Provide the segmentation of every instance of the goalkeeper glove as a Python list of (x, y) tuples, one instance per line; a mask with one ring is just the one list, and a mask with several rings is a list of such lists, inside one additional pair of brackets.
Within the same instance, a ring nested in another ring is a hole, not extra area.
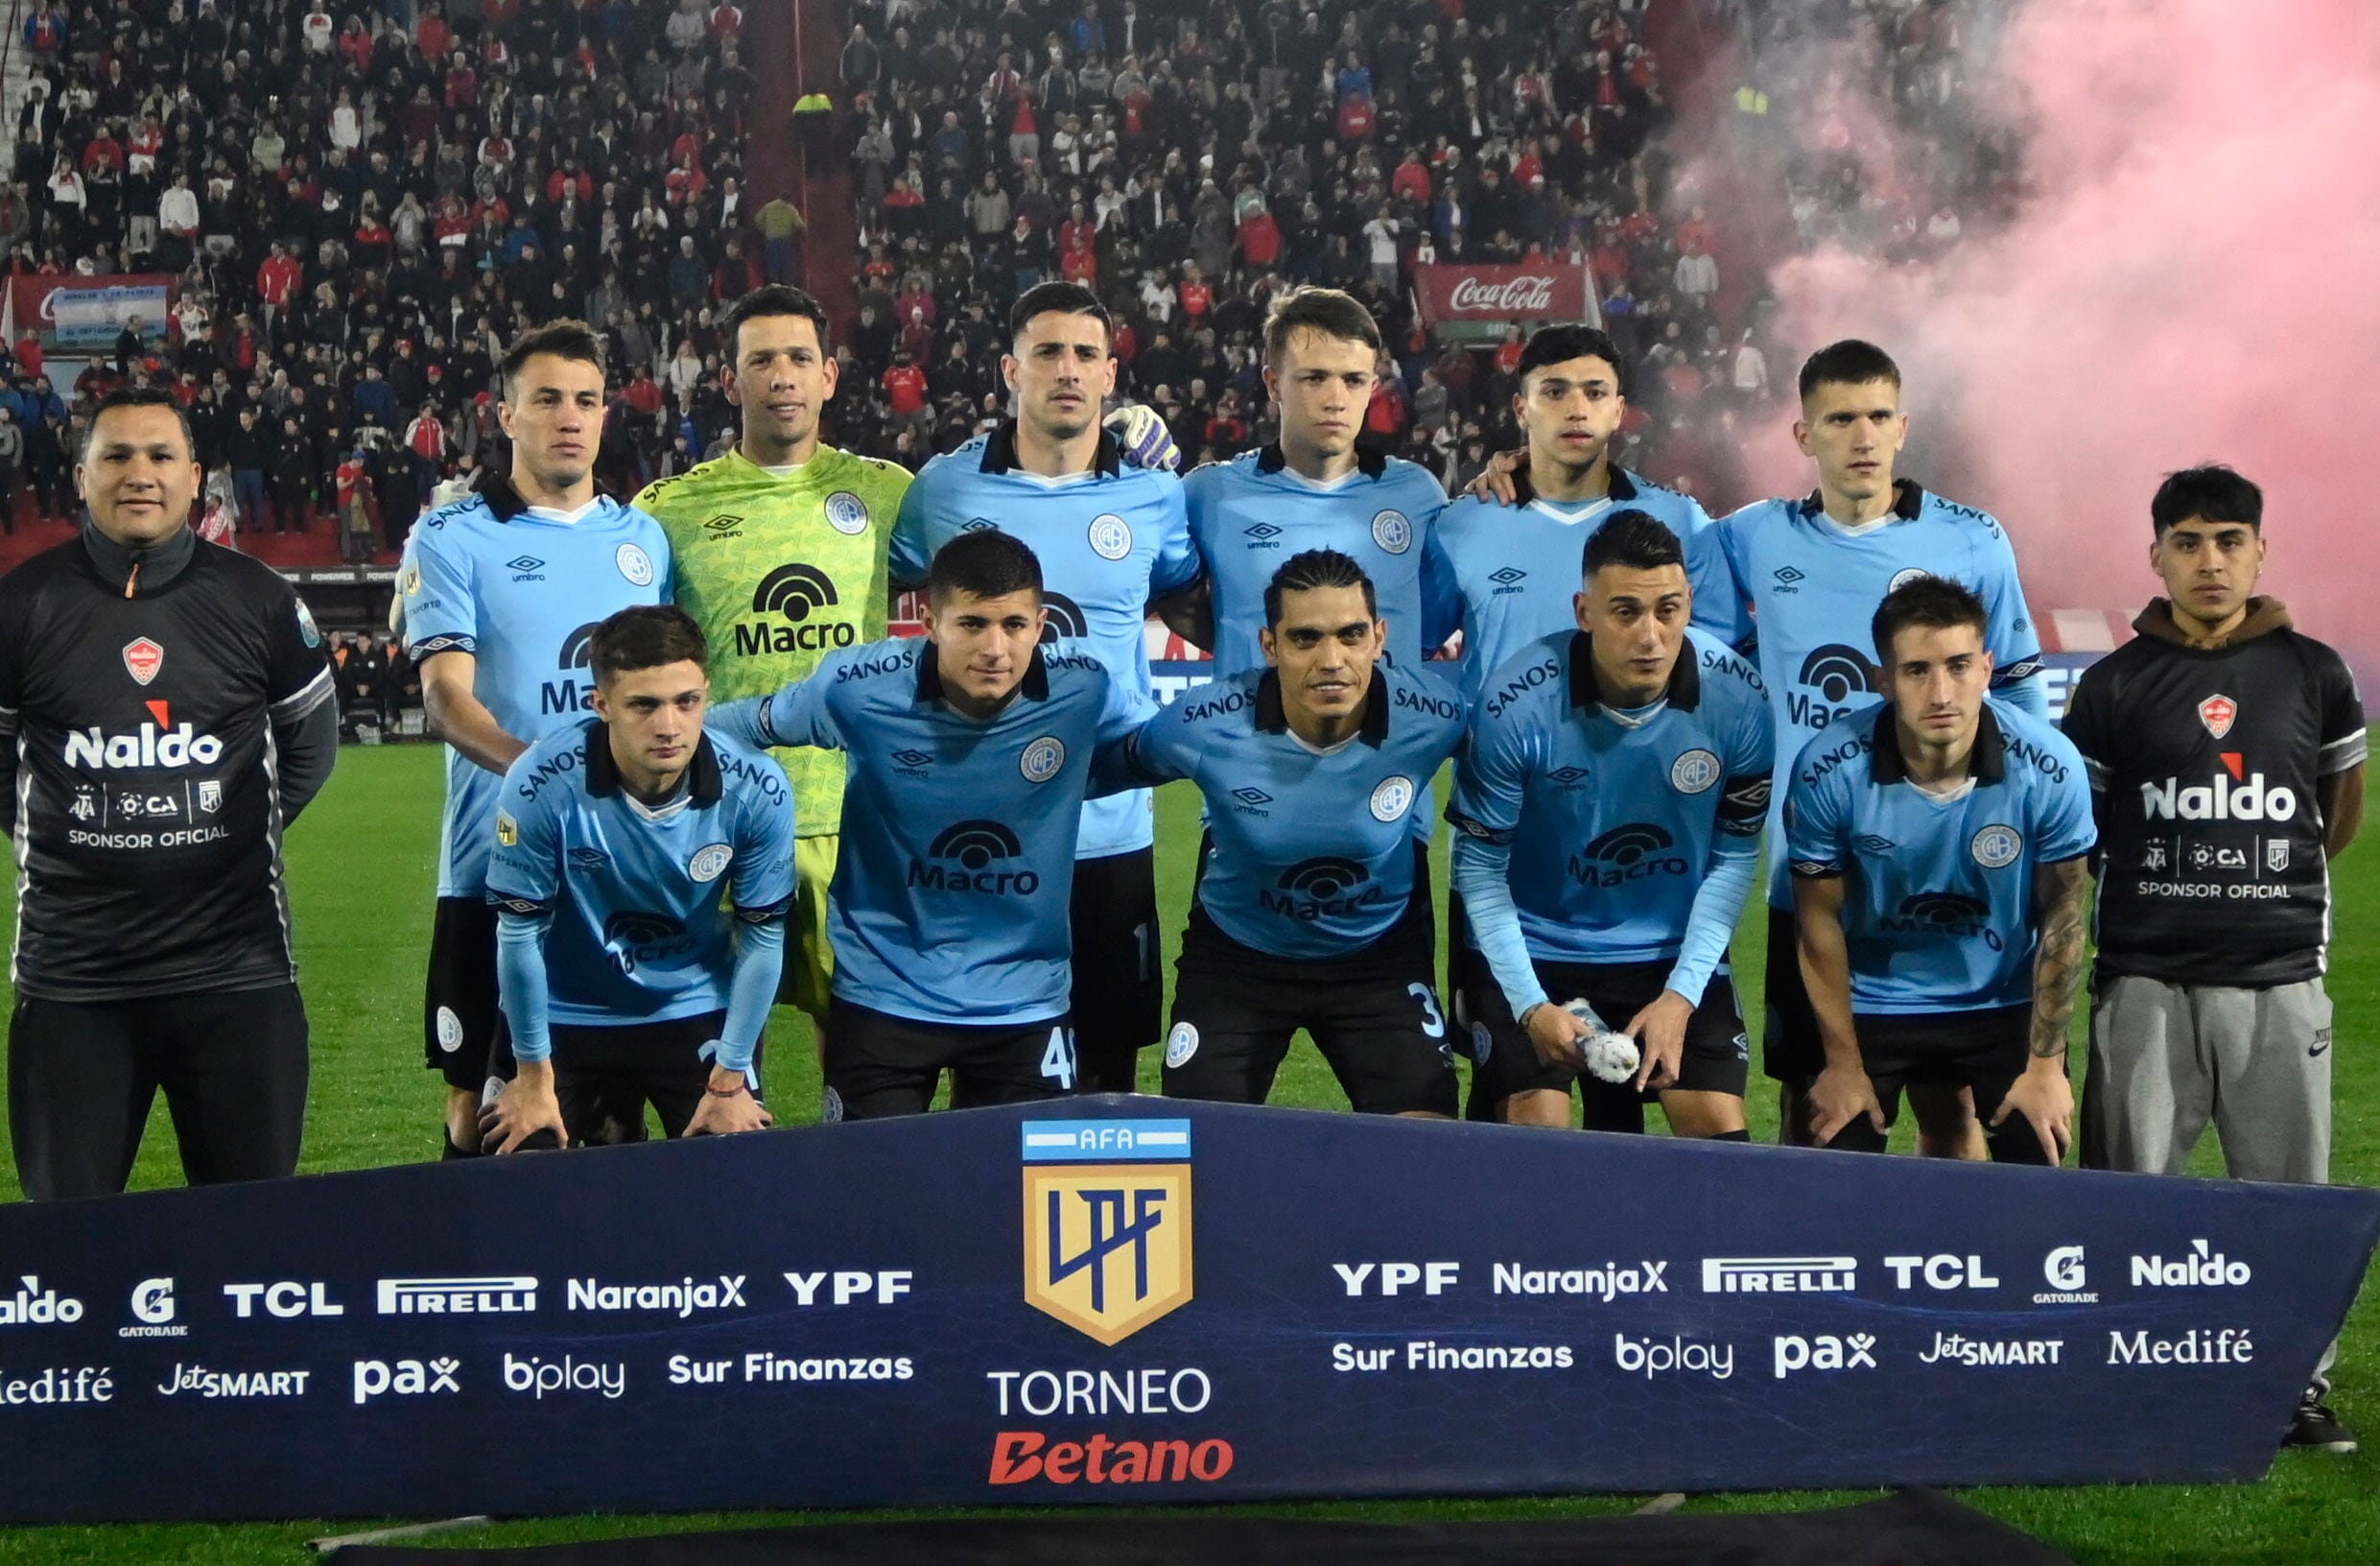
[(1124, 460), (1143, 469), (1179, 470), (1180, 462), (1179, 448), (1163, 419), (1151, 409), (1142, 404), (1128, 402), (1105, 417), (1102, 424), (1118, 439)]

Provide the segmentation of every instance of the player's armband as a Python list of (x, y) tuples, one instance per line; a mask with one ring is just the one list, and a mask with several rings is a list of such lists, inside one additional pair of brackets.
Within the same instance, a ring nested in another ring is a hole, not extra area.
[(1727, 779), (1718, 808), (1716, 824), (1720, 832), (1733, 837), (1756, 837), (1763, 828), (1772, 794), (1772, 779), (1764, 774)]
[(738, 922), (752, 925), (763, 925), (780, 922), (788, 916), (791, 900), (788, 898), (765, 905), (752, 906), (737, 905), (733, 914)]

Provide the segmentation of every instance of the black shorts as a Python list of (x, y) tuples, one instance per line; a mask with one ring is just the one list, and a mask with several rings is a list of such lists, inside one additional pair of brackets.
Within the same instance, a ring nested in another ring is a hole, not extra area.
[(966, 1108), (1063, 1097), (1074, 1091), (1077, 1069), (1072, 1031), (1065, 1014), (1028, 1024), (979, 1026), (932, 1023), (883, 1013), (835, 996), (829, 1008), (824, 1065), (825, 1119), (830, 1122), (922, 1113), (930, 1107), (941, 1071), (953, 1074), (952, 1108)]
[(1764, 982), (1763, 1072), (1768, 1078), (1803, 1092), (1824, 1067), (1825, 1056), (1813, 1008), (1799, 961), (1796, 914), (1792, 910), (1769, 909)]
[(500, 1008), (497, 970), (497, 911), (483, 896), (440, 897), (436, 901), (424, 1004), (424, 1037), (427, 1067), (442, 1073), (450, 1086), (482, 1093), (489, 1076), (492, 1045), (507, 1035), (507, 1026)]
[(703, 1045), (719, 1037), (726, 1012), (719, 1010), (678, 1019), (619, 1026), (552, 1025), (551, 1033), (556, 1097), (573, 1147), (613, 1145), (646, 1141), (645, 1105), (651, 1103), (668, 1138), (681, 1137), (706, 1093), (712, 1064), (697, 1054)]
[(1072, 954), (1072, 1017), (1080, 1056), (1081, 1091), (1133, 1091), (1139, 1051), (1156, 1041), (1163, 1031), (1164, 997), (1153, 848), (1075, 862), (1071, 905)]
[[(2030, 1065), (2032, 1008), (2030, 1005), (1975, 1011), (1907, 1014), (1869, 1014), (1855, 1017), (1861, 1058), (1888, 1127), (1897, 1120), (1902, 1090), (1914, 1084), (1934, 1083), (1970, 1088), (1992, 1161), (2039, 1164), (2048, 1162), (2029, 1120), (2017, 1112), (1996, 1130), (1990, 1126), (2009, 1089)], [(1886, 1140), (1863, 1116), (1840, 1129), (1826, 1146), (1839, 1151), (1883, 1151)]]
[[(1585, 1106), (1585, 1125), (1595, 1129), (1642, 1129), (1641, 1103), (1658, 1101), (1661, 1090), (1615, 1083), (1545, 1066), (1516, 1018), (1483, 957), (1473, 952), (1470, 968), (1472, 987), (1465, 1004), (1474, 1030), (1485, 1030), (1490, 1057), (1478, 1078), (1494, 1103), (1518, 1092), (1533, 1090), (1567, 1092), (1575, 1083)], [(1730, 973), (1724, 967), (1713, 973), (1687, 1024), (1675, 1089), (1743, 1096), (1748, 1073), (1749, 1047)], [(1598, 964), (1533, 963), (1536, 975), (1554, 1004), (1584, 998), (1607, 1026), (1619, 1030), (1662, 993), (1673, 963), (1660, 961)]]
[(1195, 902), (1185, 933), (1164, 1075), (1166, 1097), (1245, 1103), (1264, 1103), (1296, 1030), (1307, 1029), (1357, 1112), (1455, 1114), (1457, 1090), (1447, 1023), (1432, 985), (1426, 881), (1395, 926), (1361, 950), (1335, 959), (1295, 960), (1253, 950), (1223, 933)]

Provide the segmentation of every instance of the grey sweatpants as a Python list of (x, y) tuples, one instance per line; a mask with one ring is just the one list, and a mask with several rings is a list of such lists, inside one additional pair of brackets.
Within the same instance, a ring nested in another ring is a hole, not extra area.
[[(2234, 1178), (2327, 1184), (2330, 1147), (2333, 1009), (2320, 978), (2263, 989), (2186, 985), (2127, 975), (2107, 981), (2094, 995), (2087, 1073), (2082, 1110), (2084, 1168), (2180, 1174), (2211, 1118), (2217, 1127), (2227, 1171)], [(2326, 1349), (2312, 1378), (2316, 1392), (2327, 1396), (2335, 1344)]]

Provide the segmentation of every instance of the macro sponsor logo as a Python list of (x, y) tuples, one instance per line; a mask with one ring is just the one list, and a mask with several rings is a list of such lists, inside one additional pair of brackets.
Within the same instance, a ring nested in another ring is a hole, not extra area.
[(1584, 888), (1609, 889), (1661, 875), (1687, 874), (1688, 863), (1684, 855), (1673, 851), (1676, 841), (1668, 831), (1656, 823), (1630, 822), (1604, 832), (1567, 859), (1568, 873)]
[(2003, 950), (2004, 940), (1991, 925), (1991, 907), (1986, 901), (1962, 893), (1929, 892), (1904, 896), (1897, 911), (1878, 915), (1878, 928), (1889, 932), (1949, 937), (1960, 939), (1981, 938), (1993, 952)]
[(508, 1351), (504, 1354), (502, 1368), (503, 1382), (507, 1391), (531, 1393), (536, 1402), (548, 1395), (575, 1392), (597, 1392), (608, 1400), (617, 1400), (624, 1394), (624, 1364), (581, 1361), (567, 1354), (555, 1362), (537, 1356), (518, 1357)]
[(260, 1304), (265, 1314), (274, 1318), (290, 1319), (307, 1317), (331, 1317), (344, 1316), (344, 1307), (328, 1297), (326, 1286), (319, 1282), (284, 1281), (266, 1283), (232, 1283), (224, 1285), (223, 1292), (231, 1302), (236, 1318), (253, 1318)]
[(1945, 1363), (1969, 1367), (2040, 1366), (2060, 1364), (2063, 1340), (2038, 1339), (1985, 1341), (1937, 1331), (1935, 1342), (1919, 1357), (1921, 1364), (1933, 1364)]
[(1830, 1334), (1776, 1336), (1773, 1340), (1773, 1378), (1781, 1379), (1805, 1370), (1826, 1372), (1878, 1368), (1873, 1353), (1877, 1338), (1872, 1334), (1856, 1333), (1840, 1336)]
[[(908, 1381), (916, 1374), (914, 1362), (909, 1356), (811, 1356), (799, 1358), (751, 1350), (741, 1357), (741, 1383), (747, 1385), (776, 1385), (837, 1382)], [(739, 1362), (735, 1357), (701, 1359), (676, 1353), (666, 1362), (667, 1379), (672, 1386), (714, 1386), (729, 1384)]]
[(693, 951), (696, 937), (675, 915), (652, 911), (620, 910), (607, 916), (602, 927), (603, 949), (622, 976), (631, 976), (642, 967), (669, 962)]
[(351, 1384), (352, 1403), (361, 1407), (381, 1396), (419, 1396), (459, 1393), (459, 1358), (436, 1358), (433, 1359), (360, 1360), (353, 1362)]
[(138, 769), (172, 769), (212, 765), (223, 759), (223, 740), (210, 733), (198, 733), (188, 721), (176, 724), (170, 718), (170, 703), (162, 700), (144, 703), (153, 717), (135, 731), (109, 731), (98, 725), (65, 731), (61, 755), (66, 766), (112, 770)]
[(2144, 1329), (2133, 1331), (2109, 1330), (2108, 1365), (2210, 1365), (2252, 1363), (2254, 1346), (2250, 1329), (2228, 1327), (2221, 1329), (2190, 1329), (2175, 1336), (2158, 1336)]
[(2148, 820), (2169, 819), (2192, 821), (2286, 821), (2296, 817), (2299, 803), (2294, 792), (2286, 787), (2269, 787), (2261, 771), (2244, 774), (2244, 754), (2227, 751), (2220, 755), (2227, 773), (2215, 773), (2207, 782), (2184, 786), (2177, 776), (2140, 785), (2143, 807)]
[(1851, 1293), (1856, 1287), (1856, 1259), (1850, 1257), (1735, 1258), (1705, 1258), (1702, 1263), (1703, 1293)]
[(137, 1323), (117, 1328), (118, 1338), (179, 1338), (188, 1336), (188, 1324), (177, 1320), (176, 1281), (170, 1277), (156, 1277), (144, 1280), (134, 1286), (129, 1300), (129, 1307)]
[(1735, 1365), (1732, 1344), (1699, 1342), (1677, 1337), (1665, 1341), (1652, 1339), (1635, 1339), (1623, 1334), (1614, 1335), (1614, 1364), (1624, 1374), (1640, 1375), (1649, 1382), (1659, 1375), (1672, 1373), (1700, 1374), (1721, 1382), (1732, 1377)]
[(1301, 862), (1280, 874), (1275, 889), (1259, 888), (1260, 904), (1266, 910), (1303, 922), (1334, 916), (1351, 916), (1385, 901), (1387, 893), (1358, 862), (1339, 856), (1317, 856)]
[(2228, 1260), (2222, 1252), (2212, 1251), (2208, 1241), (2201, 1237), (2191, 1242), (2192, 1250), (2172, 1260), (2160, 1255), (2132, 1256), (2130, 1277), (2133, 1287), (2239, 1287), (2250, 1283), (2252, 1273), (2249, 1263)]
[(1877, 671), (1859, 649), (1844, 644), (1825, 644), (1813, 650), (1803, 661), (1796, 681), (1803, 689), (1786, 693), (1788, 722), (1804, 728), (1823, 728), (1850, 715), (1852, 699), (1875, 694), (1879, 689)]
[(71, 1324), (82, 1319), (85, 1305), (78, 1298), (60, 1294), (53, 1288), (44, 1286), (36, 1274), (23, 1274), (13, 1293), (0, 1297), (0, 1326)]
[(1648, 1260), (1633, 1264), (1607, 1262), (1596, 1266), (1566, 1269), (1530, 1269), (1512, 1264), (1495, 1265), (1493, 1293), (1529, 1295), (1571, 1294), (1591, 1297), (1609, 1303), (1619, 1295), (1668, 1292), (1664, 1274), (1668, 1262)]
[[(591, 676), (584, 680), (569, 677), (542, 682), (540, 689), (540, 710), (542, 715), (591, 713), (594, 685)], [(556, 669), (566, 672), (592, 670), (592, 637), (601, 622), (590, 621), (574, 628), (563, 639), (556, 658)]]
[(1044, 645), (1054, 644), (1062, 639), (1086, 637), (1090, 632), (1087, 617), (1077, 601), (1061, 593), (1045, 590), (1043, 597), (1045, 619), (1039, 641)]
[(790, 562), (769, 571), (756, 587), (751, 604), (753, 619), (737, 623), (733, 629), (734, 649), (739, 657), (848, 647), (857, 641), (857, 629), (848, 620), (812, 623), (812, 617), (816, 610), (837, 606), (840, 599), (832, 581), (821, 569), (804, 562)]
[(575, 1312), (661, 1312), (685, 1319), (696, 1312), (745, 1308), (742, 1291), (746, 1275), (719, 1275), (715, 1282), (696, 1283), (691, 1276), (667, 1284), (615, 1284), (589, 1278), (568, 1280), (566, 1292), (566, 1309)]
[(1015, 860), (1024, 853), (1020, 839), (1006, 824), (991, 819), (970, 819), (954, 824), (932, 839), (926, 860), (910, 860), (907, 885), (927, 890), (1004, 895), (1031, 895), (1039, 890), (1042, 878), (1032, 868), (995, 868), (1001, 861)]
[(1193, 1290), (1191, 1133), (1188, 1120), (1028, 1121), (1023, 1125), (1024, 1292), (1027, 1304), (1110, 1347), (1191, 1300)]
[(157, 1395), (168, 1398), (186, 1394), (200, 1400), (303, 1397), (311, 1370), (221, 1371), (199, 1364), (177, 1364), (165, 1381), (156, 1386)]
[(489, 1276), (478, 1277), (380, 1279), (377, 1285), (377, 1310), (379, 1315), (477, 1315), (534, 1313), (539, 1280), (529, 1276)]
[(45, 1368), (35, 1374), (14, 1377), (0, 1367), (0, 1407), (70, 1405), (112, 1402), (115, 1396), (111, 1366), (59, 1366)]
[(2032, 1295), (2032, 1304), (2096, 1304), (2099, 1299), (2097, 1293), (2086, 1291), (2087, 1276), (2085, 1246), (2068, 1246), (2052, 1249), (2044, 1260), (2041, 1273), (2050, 1290)]

